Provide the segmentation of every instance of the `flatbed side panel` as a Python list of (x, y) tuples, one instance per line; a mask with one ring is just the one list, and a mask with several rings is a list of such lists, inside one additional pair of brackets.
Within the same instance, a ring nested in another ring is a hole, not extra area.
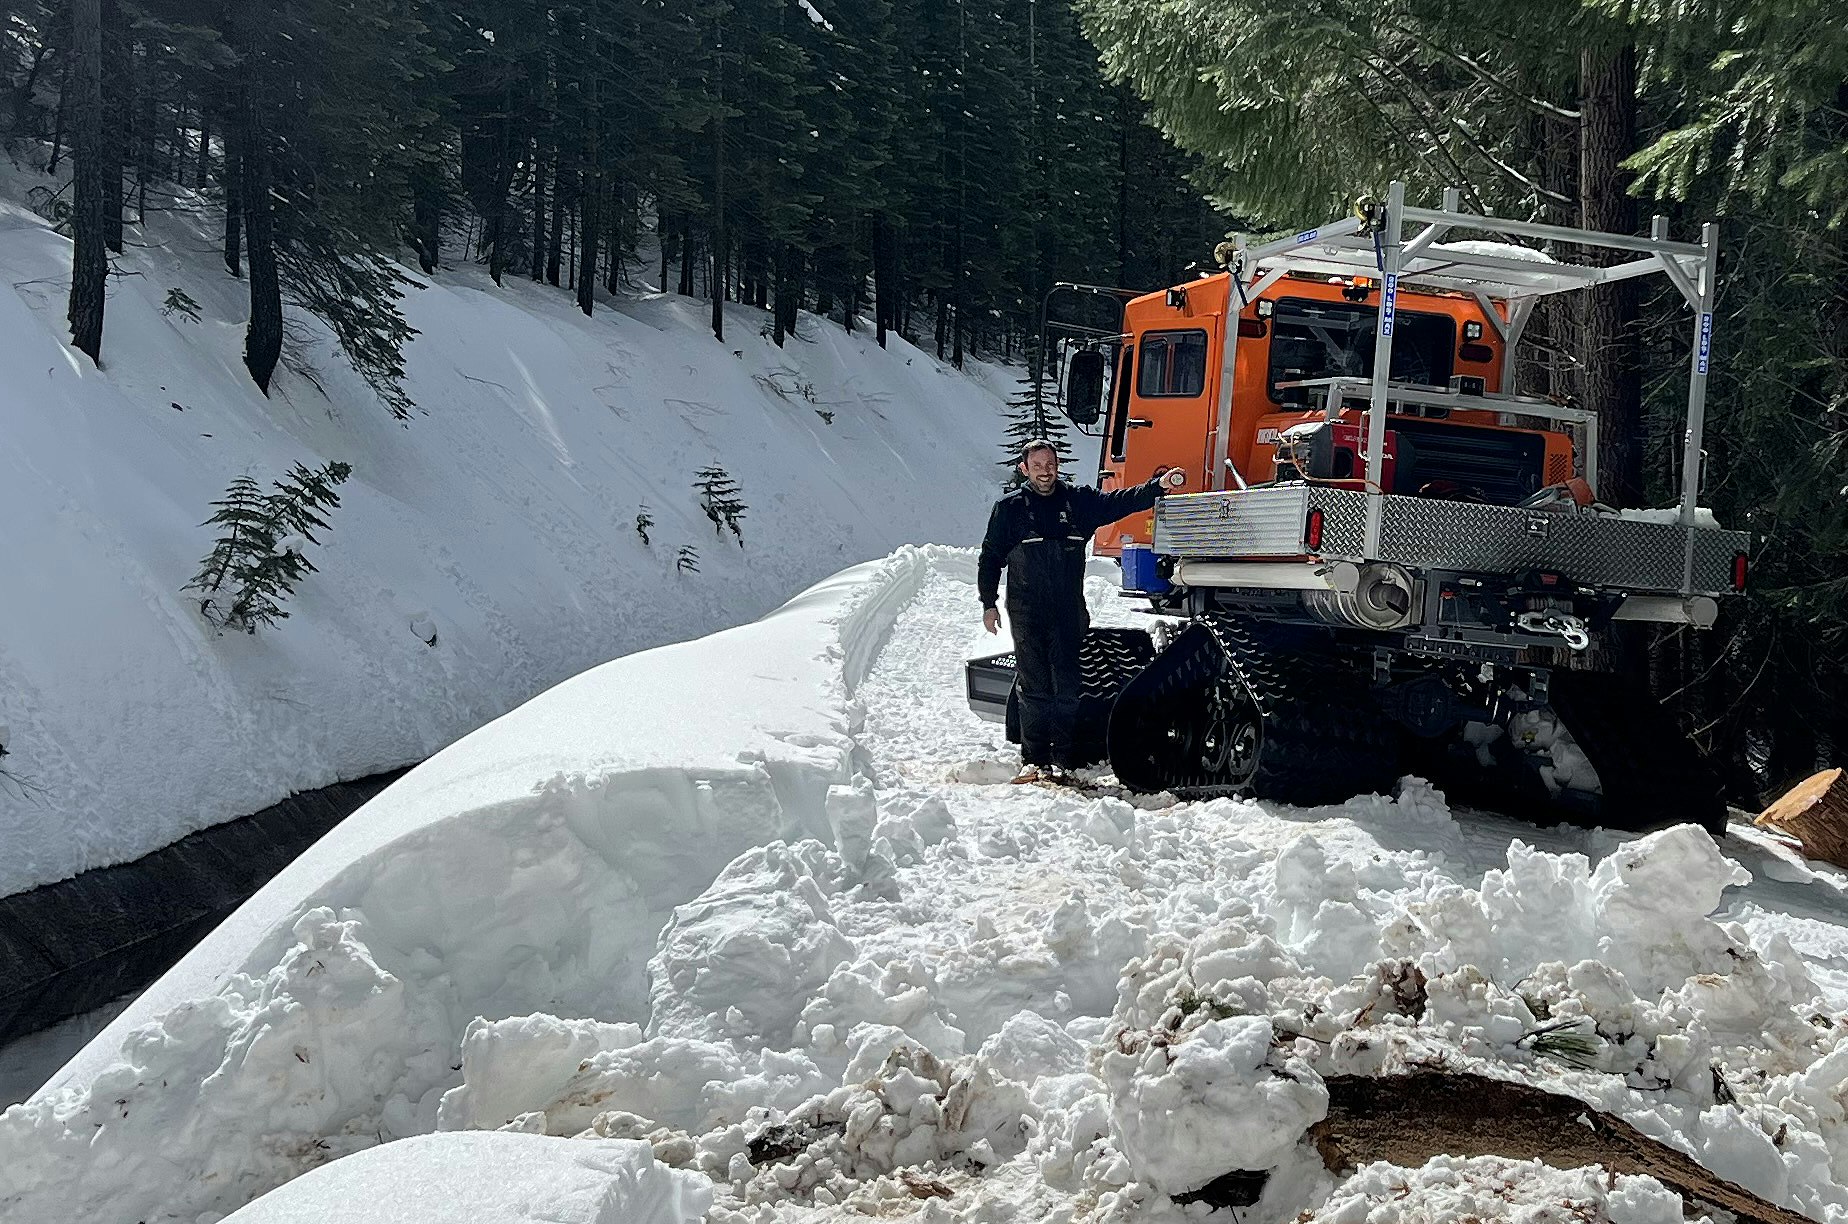
[(1242, 492), (1183, 494), (1165, 496), (1156, 507), (1155, 551), (1174, 556), (1258, 557), (1299, 555), (1304, 551), (1303, 535), (1312, 490), (1304, 485)]
[(1632, 520), (1389, 495), (1384, 498), (1379, 556), (1363, 556), (1365, 495), (1355, 491), (1288, 484), (1273, 488), (1173, 496), (1158, 504), (1155, 543), (1158, 553), (1187, 558), (1285, 557), (1308, 554), (1305, 533), (1310, 511), (1322, 511), (1321, 557), (1389, 561), (1414, 567), (1486, 574), (1518, 574), (1537, 569), (1556, 571), (1584, 585), (1624, 590), (1674, 592), (1681, 590), (1686, 543), (1691, 532), (1694, 545), (1693, 593), (1731, 595), (1734, 555), (1749, 551), (1748, 533)]

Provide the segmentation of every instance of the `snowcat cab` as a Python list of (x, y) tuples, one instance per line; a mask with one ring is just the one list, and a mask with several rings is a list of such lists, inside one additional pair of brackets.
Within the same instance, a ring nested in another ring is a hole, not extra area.
[[(1629, 828), (1693, 819), (1721, 832), (1726, 810), (1698, 752), (1645, 691), (1599, 669), (1599, 643), (1621, 619), (1711, 627), (1721, 599), (1744, 590), (1749, 537), (1696, 514), (1718, 232), (1708, 224), (1699, 244), (1671, 241), (1660, 217), (1648, 237), (1598, 233), (1466, 213), (1452, 190), (1437, 209), (1408, 207), (1398, 182), (1383, 203), (1269, 243), (1223, 247), (1225, 271), (1127, 301), (1120, 336), (1067, 359), (1066, 413), (1099, 438), (1101, 488), (1139, 484), (1163, 464), (1184, 468), (1190, 482), (1149, 512), (1099, 531), (1095, 551), (1121, 557), (1125, 592), (1146, 600), (1157, 630), (1097, 630), (1086, 644), (1086, 740), (1129, 789), (1199, 796), (1236, 793), (1312, 805), (1388, 788), (1406, 770), (1434, 779), (1462, 801)], [(1680, 504), (1671, 511), (1618, 511), (1597, 502), (1597, 418), (1584, 408), (1518, 392), (1511, 355), (1539, 297), (1649, 274), (1665, 275), (1693, 307), (1689, 397)], [(992, 718), (1005, 713), (1004, 659), (970, 663), (970, 704)], [(1611, 265), (1563, 262), (1511, 239), (1623, 252)]]

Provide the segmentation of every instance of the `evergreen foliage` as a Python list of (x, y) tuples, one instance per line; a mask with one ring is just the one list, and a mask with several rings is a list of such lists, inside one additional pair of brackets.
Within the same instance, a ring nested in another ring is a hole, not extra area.
[(697, 473), (694, 487), (698, 493), (702, 510), (715, 525), (715, 532), (721, 535), (727, 528), (733, 533), (742, 548), (743, 542), (740, 524), (747, 507), (740, 497), (741, 487), (720, 466), (708, 466)]
[(1035, 355), (1029, 356), (1029, 374), (1018, 383), (1018, 389), (1006, 405), (1002, 465), (1006, 475), (1006, 487), (1013, 488), (1024, 482), (1018, 468), (1026, 442), (1042, 438), (1052, 442), (1062, 467), (1070, 463), (1072, 459), (1067, 426), (1058, 408), (1059, 389), (1056, 374)]
[[(479, 260), (498, 283), (510, 270), (572, 291), (585, 312), (626, 282), (661, 280), (664, 289), (765, 308), (767, 335), (784, 344), (806, 308), (850, 330), (896, 331), (958, 362), (971, 353), (1011, 357), (1033, 331), (1038, 298), (1056, 278), (1160, 287), (1182, 277), (1226, 227), (1184, 182), (1191, 163), (1149, 129), (1141, 102), (1103, 81), (1068, 0), (855, 0), (815, 21), (791, 0), (593, 0), (540, 8), (496, 0), (105, 0), (103, 153), (129, 186), (101, 203), (95, 230), (118, 246), (125, 198), (174, 200), (172, 185), (205, 187), (223, 218), (227, 270), (247, 280), (252, 304), (245, 363), (266, 393), (281, 353), (285, 302), (316, 314), (396, 416), (412, 412), (402, 388), (404, 258), (439, 276), (446, 261)], [(17, 0), (0, 42), (0, 134), (70, 148), (57, 89), (71, 54), (68, 1)], [(661, 246), (658, 267), (642, 270), (635, 257), (651, 227)]]
[(217, 627), (254, 634), (259, 627), (273, 626), (290, 614), (281, 607), (303, 577), (317, 569), (305, 556), (304, 545), (321, 543), (315, 532), (330, 529), (324, 515), (340, 505), (336, 487), (350, 477), (350, 465), (332, 461), (317, 471), (297, 463), (266, 492), (247, 474), (233, 480), (206, 523), (221, 529), (211, 554), (202, 562), (200, 571), (184, 589), (199, 592), (202, 615)]
[[(1298, 226), (1402, 177), (1420, 199), (1456, 184), (1470, 207), (1506, 215), (1638, 233), (1643, 207), (1666, 214), (1677, 237), (1689, 237), (1696, 222), (1719, 216), (1722, 268), (1705, 426), (1710, 478), (1703, 497), (1724, 524), (1760, 533), (1749, 600), (1715, 632), (1660, 631), (1646, 647), (1652, 687), (1730, 770), (1731, 797), (1747, 808), (1848, 752), (1848, 713), (1835, 697), (1848, 679), (1848, 379), (1848, 25), (1818, 20), (1817, 9), (1751, 0), (1548, 0), (1522, 8), (1523, 38), (1513, 42), (1470, 10), (1425, 6), (1383, 10), (1341, 0), (1308, 8), (1265, 6), (1245, 0), (1076, 0), (1110, 74), (1147, 98), (1161, 130), (1202, 159), (1201, 184), (1257, 227)], [(1625, 449), (1626, 500), (1669, 505), (1679, 492), (1688, 353), (1694, 324), (1681, 295), (1659, 282), (1633, 298), (1615, 329), (1593, 327), (1580, 298), (1537, 313), (1519, 375), (1523, 391), (1634, 401), (1605, 421), (1605, 437)], [(1608, 376), (1627, 367), (1657, 375), (1619, 395)]]

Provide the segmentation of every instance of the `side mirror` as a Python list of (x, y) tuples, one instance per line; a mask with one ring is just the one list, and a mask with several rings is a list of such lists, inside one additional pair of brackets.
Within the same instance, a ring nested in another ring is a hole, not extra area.
[(1099, 418), (1102, 408), (1106, 367), (1105, 353), (1096, 349), (1081, 349), (1072, 353), (1068, 362), (1065, 387), (1065, 408), (1067, 416), (1075, 423), (1081, 426), (1093, 425)]

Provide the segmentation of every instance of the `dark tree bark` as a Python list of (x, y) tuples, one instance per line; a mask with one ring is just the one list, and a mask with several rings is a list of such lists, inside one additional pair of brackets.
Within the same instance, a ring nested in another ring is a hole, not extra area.
[(560, 154), (554, 165), (553, 183), (545, 275), (546, 282), (557, 288), (561, 282), (561, 266), (567, 222), (567, 201), (575, 172), (569, 169)]
[(418, 254), (420, 267), (426, 275), (434, 274), (440, 266), (442, 213), (444, 197), (440, 170), (424, 162), (412, 176), (412, 222), (411, 243)]
[[(1585, 406), (1598, 413), (1601, 439), (1599, 497), (1618, 508), (1638, 505), (1643, 496), (1641, 465), (1643, 427), (1639, 329), (1640, 295), (1636, 279), (1593, 288), (1581, 316), (1580, 343)], [(1632, 44), (1606, 52), (1587, 48), (1581, 52), (1580, 195), (1582, 224), (1588, 229), (1633, 235), (1637, 227), (1636, 204), (1627, 189), (1633, 177), (1620, 163), (1637, 150), (1636, 52)], [(1622, 252), (1592, 252), (1599, 263), (1616, 263)]]
[(221, 180), (224, 190), (226, 215), (224, 241), (224, 262), (232, 277), (242, 277), (240, 264), (242, 241), (243, 200), (244, 193), (240, 130), (242, 123), (242, 116), (234, 116), (226, 125), (224, 136), (224, 156), (221, 169)]
[(208, 185), (210, 165), (211, 113), (209, 109), (201, 108), (201, 124), (196, 163), (196, 184), (199, 189), (204, 189)]
[(155, 168), (155, 125), (156, 109), (151, 82), (153, 74), (152, 49), (144, 44), (131, 51), (129, 58), (133, 68), (129, 80), (134, 99), (132, 111), (135, 117), (132, 141), (136, 180), (136, 200), (137, 224), (146, 225), (147, 181)]
[(242, 149), (243, 208), (246, 219), (251, 311), (245, 346), (245, 362), (256, 383), (266, 396), (281, 352), (283, 326), (280, 281), (276, 250), (270, 160), (265, 134), (249, 121), (251, 98), (257, 88), (246, 81), (244, 103), (246, 119)]
[(623, 251), (629, 250), (625, 240), (625, 222), (626, 214), (623, 208), (623, 189), (613, 186), (610, 192), (610, 252), (602, 286), (614, 299), (616, 289), (623, 285)]
[(107, 183), (104, 138), (101, 0), (74, 0), (72, 8), (73, 32), (71, 66), (65, 77), (71, 88), (75, 151), (75, 198), (73, 276), (68, 312), (74, 345), (100, 365), (107, 273), (105, 220)]
[[(102, 154), (106, 184), (104, 221), (106, 242), (109, 250), (118, 254), (123, 252), (124, 143), (122, 122), (105, 121), (102, 128)], [(106, 117), (119, 117), (126, 114), (127, 66), (118, 0), (102, 0), (103, 95)]]
[(491, 279), (499, 286), (508, 263), (507, 254), (510, 238), (509, 196), (514, 175), (512, 141), (512, 131), (515, 102), (512, 88), (509, 84), (503, 91), (499, 138), (496, 144), (492, 201), (486, 227), (486, 240), (489, 250), (489, 267)]
[(595, 104), (596, 90), (593, 76), (590, 92), (592, 112), (586, 123), (585, 140), (585, 172), (581, 183), (580, 200), (579, 261), (576, 281), (578, 306), (587, 317), (593, 315), (600, 236), (600, 212), (603, 205), (604, 187), (599, 148), (600, 121)]
[(696, 256), (696, 249), (692, 229), (690, 225), (683, 227), (681, 235), (682, 254), (680, 264), (678, 291), (682, 296), (690, 297), (694, 295), (694, 264)]
[(530, 277), (534, 282), (544, 281), (546, 261), (546, 234), (545, 158), (541, 143), (536, 137), (533, 144), (532, 207), (532, 218), (533, 222), (530, 261)]
[(723, 304), (724, 264), (727, 248), (727, 236), (725, 226), (725, 126), (723, 114), (725, 100), (723, 9), (719, 9), (715, 47), (717, 111), (714, 116), (715, 211), (711, 237), (712, 282), (711, 287), (712, 308), (711, 325), (715, 338), (722, 342), (724, 338)]
[(657, 224), (657, 232), (660, 261), (657, 285), (660, 292), (667, 293), (669, 261), (669, 249), (672, 231), (671, 223), (666, 216), (659, 216)]
[(892, 248), (894, 244), (888, 219), (883, 213), (875, 217), (873, 239), (874, 247), (875, 308), (876, 341), (883, 349), (886, 345), (887, 333), (896, 327), (895, 306), (897, 287), (895, 281), (895, 262)]

